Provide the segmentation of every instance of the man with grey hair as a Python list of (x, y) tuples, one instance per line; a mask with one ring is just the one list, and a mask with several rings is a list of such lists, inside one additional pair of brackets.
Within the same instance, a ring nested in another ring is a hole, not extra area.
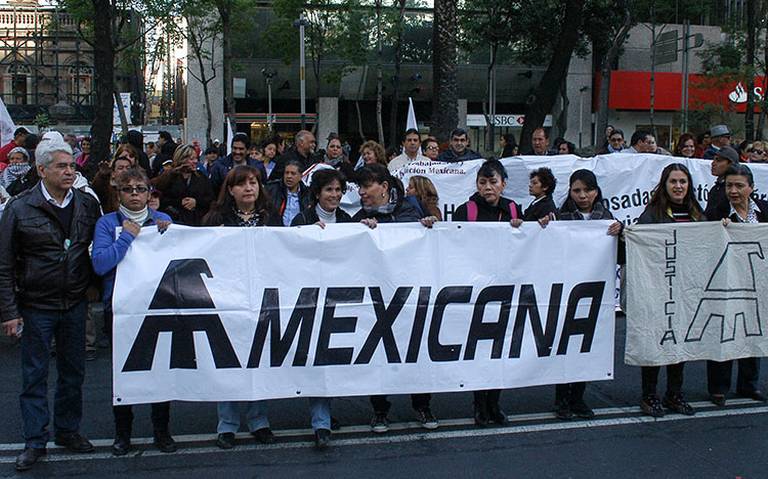
[(312, 157), (316, 147), (316, 139), (312, 132), (305, 130), (301, 130), (296, 134), (293, 148), (280, 157), (281, 160), (278, 165), (281, 174), (285, 164), (291, 160), (295, 160), (301, 163), (303, 168), (302, 172), (315, 162)]
[(39, 184), (10, 200), (0, 221), (0, 319), (5, 335), (20, 337), (23, 384), (20, 399), (25, 445), (25, 450), (16, 458), (16, 469), (20, 471), (30, 469), (39, 458), (46, 454), (49, 422), (47, 377), (52, 339), (56, 339), (56, 364), (58, 375), (54, 404), (54, 438), (56, 444), (74, 452), (91, 452), (94, 446), (79, 433), (82, 410), (82, 388), (85, 366), (85, 329), (86, 307), (85, 293), (93, 278), (89, 250), (99, 212), (98, 202), (91, 196), (73, 187), (76, 173), (71, 147), (61, 139), (51, 138), (41, 144), (36, 153), (36, 169), (41, 179)]

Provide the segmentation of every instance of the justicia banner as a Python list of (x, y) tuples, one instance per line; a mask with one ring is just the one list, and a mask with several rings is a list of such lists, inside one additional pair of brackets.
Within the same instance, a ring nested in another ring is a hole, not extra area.
[(210, 401), (461, 391), (607, 379), (613, 378), (615, 237), (607, 236), (608, 221), (554, 223), (545, 229), (531, 223), (518, 229), (500, 223), (440, 224), (429, 230), (418, 224), (387, 224), (372, 230), (360, 224), (274, 228), (191, 228), (175, 225), (162, 235), (150, 228), (143, 229), (118, 268), (114, 298), (114, 404), (128, 404), (175, 400)]

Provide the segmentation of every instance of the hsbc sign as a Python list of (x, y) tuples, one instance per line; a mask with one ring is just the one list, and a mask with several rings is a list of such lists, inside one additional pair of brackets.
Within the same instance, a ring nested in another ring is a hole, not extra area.
[[(525, 115), (513, 114), (506, 114), (500, 115), (496, 114), (494, 118), (495, 127), (521, 127), (524, 125)], [(485, 115), (479, 114), (467, 114), (467, 127), (486, 127), (487, 125)], [(552, 127), (552, 115), (547, 115), (544, 122), (544, 127)]]

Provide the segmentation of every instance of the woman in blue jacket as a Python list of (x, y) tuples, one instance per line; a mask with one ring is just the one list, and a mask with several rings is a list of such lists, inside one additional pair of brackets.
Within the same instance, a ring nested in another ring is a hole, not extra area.
[[(96, 222), (92, 253), (92, 262), (95, 272), (104, 278), (104, 300), (105, 320), (111, 325), (112, 319), (112, 298), (116, 268), (125, 256), (132, 242), (140, 233), (143, 226), (156, 225), (160, 231), (164, 231), (171, 222), (170, 216), (147, 207), (149, 196), (149, 180), (143, 170), (136, 168), (130, 168), (120, 174), (116, 180), (119, 202), (118, 210), (103, 216)], [(152, 403), (152, 418), (154, 433), (154, 444), (160, 451), (168, 453), (176, 451), (176, 445), (168, 430), (170, 402)], [(125, 455), (131, 448), (131, 434), (133, 415), (131, 405), (113, 406), (116, 434), (112, 449), (113, 455)]]

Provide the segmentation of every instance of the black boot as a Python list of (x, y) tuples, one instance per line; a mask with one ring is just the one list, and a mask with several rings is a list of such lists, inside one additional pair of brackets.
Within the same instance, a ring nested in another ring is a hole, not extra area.
[(132, 446), (131, 444), (132, 428), (130, 423), (126, 424), (117, 424), (114, 442), (112, 446), (112, 453), (116, 456), (122, 456), (128, 453)]
[(499, 402), (501, 390), (491, 390), (487, 392), (487, 399), (486, 397), (488, 416), (489, 420), (499, 425), (505, 425), (509, 422), (506, 415), (500, 408)]
[(487, 391), (474, 391), (474, 416), (475, 424), (482, 427), (487, 426), (489, 422), (489, 417), (487, 405)]

